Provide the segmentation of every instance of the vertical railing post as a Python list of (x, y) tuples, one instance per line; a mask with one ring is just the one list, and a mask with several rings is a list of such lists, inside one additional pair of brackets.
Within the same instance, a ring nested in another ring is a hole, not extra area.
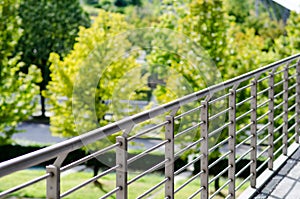
[(230, 123), (229, 128), (229, 136), (230, 138), (228, 142), (230, 152), (231, 152), (228, 157), (228, 163), (230, 167), (229, 168), (228, 173), (228, 177), (231, 181), (229, 184), (229, 195), (230, 193), (232, 199), (235, 199), (235, 173), (236, 169), (235, 158), (236, 151), (235, 147), (236, 143), (236, 134), (235, 136), (236, 130), (236, 91), (232, 89), (230, 91), (231, 95), (229, 97), (229, 107), (231, 108), (229, 111), (229, 119)]
[(273, 163), (274, 143), (273, 145), (274, 137), (274, 98), (274, 70), (270, 73), (269, 82), (269, 101), (268, 110), (269, 108), (268, 120), (269, 124), (268, 129), (268, 136), (269, 134), (268, 143), (269, 148), (268, 151), (268, 155), (269, 159), (268, 164), (268, 169), (272, 170), (273, 168)]
[(116, 148), (116, 165), (121, 165), (120, 167), (116, 169), (116, 186), (119, 187), (120, 187), (120, 189), (116, 194), (117, 199), (127, 199), (127, 179), (128, 175), (127, 174), (128, 170), (127, 159), (128, 161), (127, 144), (128, 146), (127, 138), (123, 136), (118, 136), (115, 140), (121, 144)]
[(165, 148), (165, 159), (169, 160), (169, 161), (165, 163), (165, 177), (169, 179), (170, 180), (166, 181), (165, 188), (165, 198), (173, 199), (174, 197), (174, 152), (174, 117), (170, 116), (167, 116), (166, 119), (169, 123), (166, 126), (166, 128), (165, 139), (169, 141), (169, 142), (166, 143)]
[(61, 153), (56, 159), (53, 165), (50, 165), (46, 166), (46, 172), (51, 174), (51, 176), (47, 178), (46, 183), (46, 191), (47, 199), (59, 199), (60, 197), (60, 168), (62, 164), (66, 157), (67, 157), (68, 153)]
[(296, 116), (295, 123), (296, 121), (295, 131), (296, 135), (295, 139), (298, 144), (299, 142), (300, 125), (300, 58), (297, 63), (296, 70), (296, 95), (297, 93), (296, 98)]
[(54, 165), (50, 165), (46, 167), (46, 171), (47, 173), (51, 173), (51, 176), (47, 178), (46, 185), (47, 183), (46, 195), (47, 193), (47, 199), (59, 199), (60, 197), (60, 168)]
[(283, 125), (283, 151), (282, 151), (284, 155), (287, 155), (288, 141), (288, 68), (289, 64), (287, 64), (286, 68), (285, 66), (284, 74), (283, 91), (284, 91), (283, 96), (283, 102), (284, 100), (283, 107), (283, 113), (284, 111), (283, 120), (284, 124)]
[(208, 181), (209, 177), (208, 160), (208, 149), (209, 145), (208, 134), (208, 124), (209, 126), (208, 115), (209, 105), (208, 100), (206, 100), (201, 102), (202, 107), (201, 108), (201, 120), (203, 123), (201, 126), (201, 137), (203, 140), (201, 144), (201, 153), (203, 156), (201, 160), (201, 171), (203, 171), (202, 175), (201, 176), (201, 187), (203, 187), (203, 189), (201, 193), (201, 198), (203, 199), (207, 199), (209, 195), (209, 186)]
[(251, 103), (251, 111), (252, 109), (251, 116), (251, 123), (252, 121), (251, 130), (251, 136), (252, 134), (251, 142), (251, 146), (252, 150), (250, 156), (250, 158), (252, 162), (250, 166), (250, 174), (252, 174), (252, 176), (250, 178), (250, 184), (253, 189), (256, 185), (256, 180), (257, 174), (256, 170), (257, 164), (257, 123), (257, 79), (256, 79), (252, 81), (251, 90), (251, 94), (252, 98)]

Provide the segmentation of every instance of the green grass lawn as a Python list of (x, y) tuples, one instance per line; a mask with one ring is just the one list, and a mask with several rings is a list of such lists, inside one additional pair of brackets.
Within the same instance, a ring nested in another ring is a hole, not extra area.
[[(92, 183), (85, 187), (71, 194), (65, 198), (73, 199), (90, 198), (98, 198), (102, 196), (107, 192), (111, 191), (115, 186), (115, 175), (116, 174), (112, 173), (108, 175), (103, 177), (99, 181), (102, 185), (103, 190), (96, 186)], [(44, 170), (23, 170), (6, 177), (0, 178), (0, 192), (44, 174), (45, 174)], [(135, 198), (137, 197), (164, 179), (163, 175), (157, 174), (150, 174), (145, 176), (139, 180), (131, 184), (128, 188), (129, 198)], [(75, 172), (61, 177), (61, 193), (62, 193), (88, 179), (92, 177), (92, 172)], [(46, 183), (47, 182), (43, 181), (24, 189), (17, 192), (12, 195), (18, 198), (46, 198)], [(178, 192), (175, 196), (177, 198), (186, 198), (196, 191), (200, 188), (200, 179), (198, 178), (192, 182), (184, 188)], [(154, 199), (164, 198), (164, 185), (162, 187), (154, 191), (154, 195), (152, 195)], [(184, 183), (187, 180), (180, 180), (175, 184), (175, 189)], [(138, 174), (137, 173), (129, 173), (129, 180)], [(248, 186), (247, 182), (241, 189), (238, 193), (239, 194)], [(221, 192), (226, 196), (228, 195), (227, 187)], [(226, 180), (223, 178), (221, 178), (220, 182), (221, 186)], [(211, 183), (210, 192), (214, 192), (213, 185)], [(237, 185), (242, 181), (242, 179), (238, 179)], [(217, 196), (214, 198), (224, 198), (221, 196)], [(110, 197), (111, 199), (116, 197)]]

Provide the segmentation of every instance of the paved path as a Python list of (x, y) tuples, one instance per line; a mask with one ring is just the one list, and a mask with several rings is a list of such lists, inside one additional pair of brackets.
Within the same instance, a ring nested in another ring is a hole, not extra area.
[(278, 174), (273, 177), (270, 181), (262, 190), (258, 195), (253, 198), (258, 199), (300, 199), (300, 149), (298, 149), (295, 153), (287, 162), (278, 173)]

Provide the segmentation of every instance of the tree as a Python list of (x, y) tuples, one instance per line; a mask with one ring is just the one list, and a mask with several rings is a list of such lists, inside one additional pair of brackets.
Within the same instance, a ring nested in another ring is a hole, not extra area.
[(16, 131), (17, 124), (22, 121), (29, 118), (32, 114), (37, 104), (37, 103), (34, 99), (39, 92), (39, 87), (35, 84), (41, 81), (40, 71), (34, 66), (28, 66), (28, 74), (20, 72), (20, 68), (22, 65), (19, 55), (13, 56), (16, 44), (22, 32), (20, 28), (20, 19), (18, 16), (18, 0), (0, 0), (0, 18), (1, 22), (0, 27), (0, 133), (0, 144), (8, 143), (11, 142), (11, 136), (18, 131)]
[[(40, 84), (40, 88), (41, 92), (46, 89), (50, 76), (48, 59), (51, 52), (57, 52), (62, 58), (72, 49), (79, 30), (79, 26), (89, 27), (90, 21), (88, 15), (84, 13), (78, 1), (68, 0), (61, 1), (53, 0), (42, 0), (38, 1), (32, 0), (25, 0), (21, 2), (19, 11), (22, 22), (21, 28), (24, 30), (16, 48), (16, 52), (22, 52), (21, 59), (26, 64), (23, 70), (27, 73), (28, 66), (34, 64), (40, 68), (42, 72), (43, 80)], [(43, 96), (41, 95), (42, 113), (44, 117), (45, 109), (45, 101)]]
[[(123, 99), (119, 96), (131, 96), (132, 99), (136, 93), (131, 93), (125, 88), (130, 88), (134, 89), (140, 82), (136, 81), (131, 86), (130, 74), (140, 72), (134, 70), (138, 65), (135, 60), (137, 51), (130, 52), (132, 49), (131, 43), (127, 40), (127, 35), (122, 33), (131, 27), (125, 20), (124, 16), (120, 14), (107, 12), (102, 10), (90, 28), (80, 28), (79, 36), (73, 50), (62, 61), (57, 53), (52, 53), (50, 57), (51, 64), (50, 68), (52, 80), (48, 84), (46, 95), (49, 99), (50, 103), (53, 107), (52, 112), (55, 114), (50, 118), (51, 130), (54, 133), (69, 137), (77, 135), (107, 124), (109, 122), (104, 120), (105, 114), (109, 111), (112, 99), (117, 95), (116, 99)], [(118, 115), (114, 111), (113, 115)], [(118, 104), (119, 100), (114, 103)], [(123, 85), (130, 85), (126, 87)]]
[[(159, 102), (164, 103), (205, 88), (214, 84), (222, 82), (222, 78), (218, 71), (224, 72), (227, 57), (224, 55), (226, 51), (226, 34), (228, 22), (222, 6), (222, 1), (217, 0), (213, 1), (208, 1), (195, 0), (187, 2), (185, 1), (173, 2), (165, 1), (165, 12), (160, 18), (159, 28), (167, 28), (186, 36), (178, 36), (178, 38), (170, 37), (170, 33), (158, 38), (153, 43), (157, 45), (147, 58), (150, 67), (149, 71), (152, 76), (158, 76), (158, 79), (162, 79), (165, 85), (158, 85), (154, 92)], [(200, 122), (199, 113), (195, 113), (181, 119), (175, 126), (176, 131), (179, 132)], [(180, 138), (178, 145), (183, 147), (200, 139), (200, 130), (196, 128)], [(214, 130), (224, 124), (225, 117), (219, 117), (210, 123), (210, 131)], [(227, 135), (225, 131), (215, 136), (210, 137), (210, 145), (214, 144), (217, 140), (221, 140)], [(213, 115), (222, 110), (222, 105), (227, 102), (223, 101), (221, 103), (212, 105), (211, 115)], [(186, 111), (201, 105), (198, 102), (181, 108), (178, 113)], [(199, 153), (199, 145), (193, 149), (188, 150), (185, 156)], [(210, 158), (215, 158), (220, 154), (217, 149), (210, 154)], [(161, 50), (161, 46), (168, 46), (169, 51)], [(176, 44), (178, 40), (182, 41), (182, 46)], [(191, 53), (197, 58), (191, 60)], [(218, 178), (215, 183), (218, 190)], [(223, 95), (221, 90), (217, 95)]]

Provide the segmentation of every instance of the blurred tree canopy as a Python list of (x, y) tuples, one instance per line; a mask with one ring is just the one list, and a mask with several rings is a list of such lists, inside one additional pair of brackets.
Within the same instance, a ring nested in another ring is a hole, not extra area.
[(80, 27), (79, 36), (73, 50), (62, 61), (57, 53), (52, 53), (50, 57), (51, 66), (50, 68), (52, 80), (47, 87), (46, 97), (50, 99), (50, 104), (54, 107), (51, 111), (55, 114), (51, 118), (51, 132), (65, 136), (74, 136), (96, 128), (104, 125), (108, 122), (104, 120), (105, 114), (109, 109), (109, 101), (113, 99), (113, 95), (120, 95), (122, 92), (128, 94), (126, 90), (121, 91), (124, 84), (130, 87), (134, 87), (134, 85), (129, 85), (129, 80), (125, 76), (138, 65), (136, 62), (136, 50), (131, 53), (127, 52), (132, 47), (126, 36), (121, 33), (128, 30), (130, 26), (125, 20), (125, 16), (115, 13), (110, 13), (105, 11), (101, 11), (90, 28)]
[[(43, 80), (40, 84), (40, 89), (41, 91), (45, 90), (49, 80), (50, 80), (50, 75), (48, 59), (51, 52), (56, 52), (62, 57), (69, 53), (73, 46), (79, 30), (79, 26), (90, 27), (90, 20), (87, 14), (82, 9), (78, 1), (70, 0), (59, 1), (55, 0), (22, 0), (18, 9), (19, 15), (22, 21), (21, 26), (23, 32), (16, 46), (16, 54), (21, 53), (21, 59), (26, 65), (21, 69), (26, 73), (28, 70), (28, 66), (33, 64), (41, 68)], [(41, 96), (42, 113), (44, 117), (45, 109), (44, 97)]]
[(28, 73), (26, 74), (20, 71), (20, 68), (24, 65), (20, 60), (20, 54), (14, 55), (15, 47), (22, 32), (20, 25), (21, 20), (18, 14), (18, 0), (0, 0), (0, 78), (0, 144), (11, 142), (11, 137), (13, 133), (17, 132), (16, 128), (18, 123), (27, 119), (31, 116), (37, 104), (37, 101), (33, 99), (39, 94), (39, 87), (35, 84), (41, 81), (41, 75), (36, 66), (30, 65), (28, 68)]

